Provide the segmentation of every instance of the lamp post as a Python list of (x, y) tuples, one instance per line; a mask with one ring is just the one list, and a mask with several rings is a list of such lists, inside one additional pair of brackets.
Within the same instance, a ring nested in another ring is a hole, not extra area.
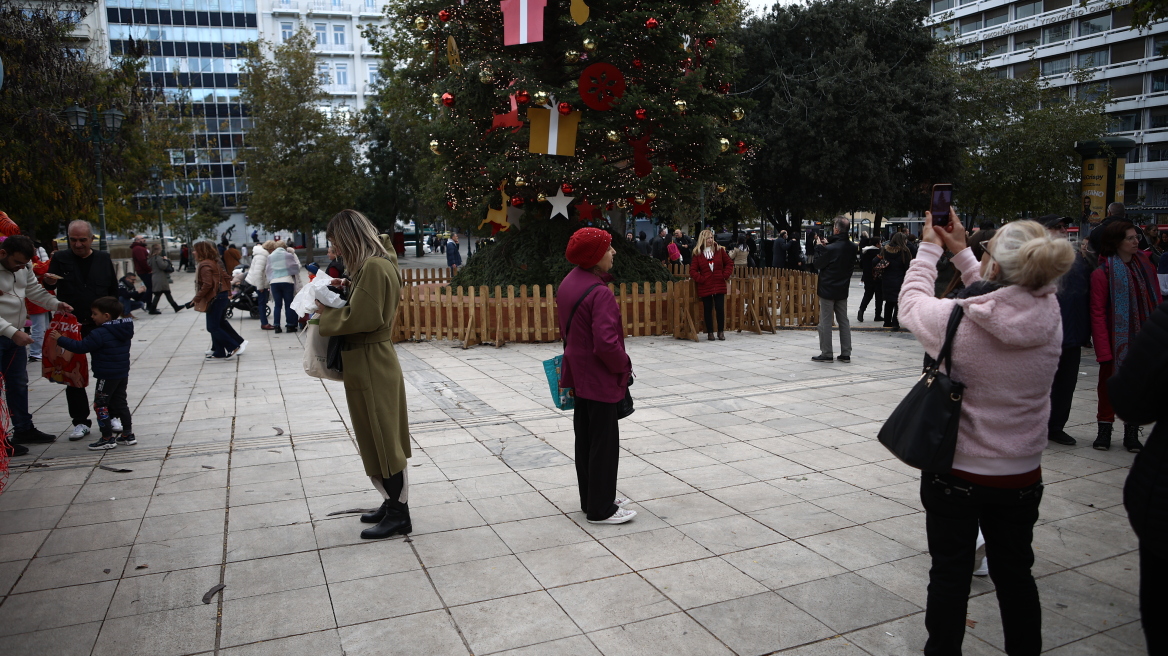
[(99, 113), (96, 109), (87, 109), (74, 105), (64, 111), (66, 120), (73, 133), (81, 140), (90, 142), (96, 160), (96, 175), (100, 229), (99, 250), (107, 251), (105, 212), (104, 201), (104, 188), (102, 170), (102, 145), (112, 143), (116, 138), (125, 117), (124, 113), (116, 109), (110, 109)]
[(149, 169), (152, 182), (152, 189), (154, 192), (154, 199), (158, 214), (159, 236), (163, 257), (168, 257), (167, 246), (165, 240), (163, 218), (163, 211), (161, 203), (162, 184), (161, 175), (161, 168), (156, 165), (152, 165)]

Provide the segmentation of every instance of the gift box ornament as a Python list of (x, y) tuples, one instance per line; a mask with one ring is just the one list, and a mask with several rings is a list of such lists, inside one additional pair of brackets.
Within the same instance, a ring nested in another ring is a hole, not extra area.
[(545, 107), (532, 107), (527, 111), (530, 127), (529, 152), (552, 155), (574, 156), (578, 125), (581, 118), (580, 110), (571, 110), (566, 114), (561, 113), (557, 108), (556, 98), (551, 98)]
[(504, 45), (518, 45), (543, 41), (544, 11), (546, 0), (501, 0), (500, 6), (504, 19)]

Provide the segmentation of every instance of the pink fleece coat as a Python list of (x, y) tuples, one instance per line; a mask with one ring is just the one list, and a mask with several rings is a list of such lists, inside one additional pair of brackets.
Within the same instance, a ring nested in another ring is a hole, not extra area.
[[(934, 298), (937, 264), (943, 250), (934, 244), (923, 242), (906, 275), (900, 295), (900, 323), (912, 332), (932, 357), (941, 350), (949, 317), (955, 302), (964, 306), (965, 315), (954, 339), (952, 377), (966, 386), (953, 468), (984, 475), (1007, 475), (1029, 472), (1040, 466), (1042, 453), (1047, 444), (1047, 426), (1050, 410), (1050, 391), (1061, 352), (1062, 324), (1054, 284), (1035, 291), (1013, 285), (982, 295), (958, 300)], [(952, 259), (967, 286), (980, 279), (979, 264), (968, 247)]]

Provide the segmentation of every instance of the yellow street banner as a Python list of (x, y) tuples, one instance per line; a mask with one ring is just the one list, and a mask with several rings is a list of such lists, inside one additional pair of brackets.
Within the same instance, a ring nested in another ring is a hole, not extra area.
[(1107, 168), (1108, 164), (1107, 158), (1084, 159), (1083, 165), (1081, 195), (1083, 216), (1082, 218), (1092, 223), (1100, 222), (1106, 213)]

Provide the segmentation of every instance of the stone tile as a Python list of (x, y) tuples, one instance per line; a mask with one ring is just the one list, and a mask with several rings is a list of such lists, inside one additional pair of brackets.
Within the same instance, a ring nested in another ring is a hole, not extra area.
[(94, 656), (163, 656), (214, 650), (215, 643), (217, 606), (200, 604), (195, 606), (108, 619), (103, 625), (93, 652)]
[(227, 543), (227, 562), (234, 562), (304, 551), (310, 551), (318, 548), (315, 532), (311, 524), (295, 524), (291, 525), (229, 532)]
[(174, 539), (212, 535), (223, 535), (226, 513), (223, 509), (196, 512), (143, 518), (139, 529), (137, 541), (159, 542)]
[[(971, 598), (968, 607), (968, 617), (978, 623), (972, 633), (995, 648), (1004, 651), (1004, 640), (1000, 612), (995, 595), (984, 595)], [(1043, 609), (1042, 616), (1042, 634), (1043, 648), (1048, 650), (1080, 640), (1094, 633), (1093, 629), (1063, 616)]]
[(592, 537), (574, 522), (562, 515), (551, 516), (498, 524), (491, 526), (507, 546), (515, 553), (587, 541)]
[(789, 538), (800, 538), (852, 526), (853, 522), (808, 502), (799, 502), (749, 513), (751, 517)]
[(1044, 653), (1054, 656), (1142, 656), (1146, 651), (1110, 637), (1104, 634), (1097, 634), (1080, 641), (1068, 644)]
[(765, 586), (745, 575), (725, 561), (717, 557), (687, 562), (660, 568), (642, 571), (641, 575), (681, 607), (688, 609), (767, 591)]
[[(922, 651), (928, 636), (924, 623), (923, 614), (919, 613), (900, 619), (850, 633), (843, 637), (873, 654), (915, 654)], [(967, 629), (962, 646), (962, 653), (966, 656), (1002, 656), (1002, 652), (979, 639), (978, 627)]]
[[(842, 637), (836, 637), (829, 640), (822, 641), (799, 647), (783, 652), (783, 656), (869, 656), (869, 654)], [(905, 653), (907, 652), (887, 652), (890, 654)]]
[(332, 600), (332, 610), (335, 615), (337, 625), (344, 626), (442, 608), (442, 604), (424, 571), (413, 570), (382, 576), (341, 582), (329, 585), (327, 590)]
[(66, 505), (71, 504), (81, 488), (79, 484), (53, 487), (10, 490), (6, 489), (4, 494), (0, 498), (0, 511), (8, 511)]
[(600, 540), (602, 544), (625, 563), (636, 570), (640, 570), (709, 557), (714, 554), (676, 528), (664, 528), (656, 530), (634, 533)]
[(0, 534), (0, 562), (19, 560), (27, 560), (35, 555), (49, 534), (50, 530), (41, 530), (18, 533)]
[(0, 640), (0, 644), (6, 656), (42, 656), (49, 653), (55, 656), (90, 656), (94, 644), (101, 628), (101, 622), (92, 622), (85, 624), (81, 624), (8, 636)]
[(296, 479), (300, 477), (299, 467), (295, 461), (274, 462), (250, 466), (240, 465), (240, 459), (243, 455), (252, 452), (244, 452), (236, 451), (233, 455), (231, 474), (231, 482), (233, 486), (244, 486), (273, 481)]
[(618, 478), (618, 493), (639, 502), (651, 499), (656, 499), (696, 492), (695, 488), (685, 483), (669, 473), (655, 473), (642, 476), (623, 478)]
[(533, 492), (534, 488), (518, 474), (513, 472), (484, 476), (455, 481), (454, 484), (460, 493), (468, 500), (496, 497)]
[(798, 497), (782, 491), (764, 482), (757, 482), (711, 490), (706, 493), (742, 513), (748, 513), (800, 501)]
[(1065, 571), (1038, 579), (1040, 599), (1044, 609), (1101, 631), (1140, 620), (1139, 601), (1137, 596), (1073, 571)]
[(575, 636), (497, 653), (501, 656), (601, 656), (599, 651), (594, 647), (587, 637), (581, 636)]
[(628, 574), (551, 589), (549, 593), (583, 631), (590, 632), (677, 612), (679, 608), (638, 575)]
[(805, 500), (811, 501), (858, 491), (860, 488), (840, 480), (830, 475), (821, 473), (807, 474), (780, 478), (768, 482), (783, 491)]
[[(299, 479), (281, 481), (271, 481), (242, 485), (232, 485), (231, 491), (230, 504), (233, 509), (253, 504), (264, 504), (301, 499), (305, 498), (303, 486)], [(364, 487), (368, 489), (368, 484)]]
[(591, 633), (589, 637), (605, 656), (644, 656), (648, 654), (668, 654), (672, 656), (716, 656), (733, 654), (726, 647), (694, 620), (682, 613), (672, 614)]
[(925, 515), (922, 511), (865, 524), (865, 527), (919, 552), (924, 552), (928, 551), (925, 521)]
[[(79, 510), (79, 505), (93, 505), (91, 504), (74, 504), (70, 506), (60, 506), (15, 510), (0, 512), (0, 534), (18, 533), (48, 529), (58, 526), (65, 526), (83, 523), (95, 523), (125, 519), (140, 518), (148, 499), (144, 499), (140, 504), (140, 510), (135, 517), (133, 513), (134, 505), (127, 503), (120, 505), (121, 514), (117, 516), (111, 515), (94, 517)], [(63, 521), (66, 513), (85, 518), (74, 523)], [(100, 502), (104, 504), (111, 504), (115, 502)]]
[(1120, 641), (1125, 644), (1138, 649), (1140, 654), (1147, 651), (1146, 640), (1141, 622), (1134, 622), (1129, 624), (1106, 631), (1102, 634)]
[(679, 526), (678, 529), (710, 551), (719, 555), (731, 552), (744, 550), (785, 541), (787, 538), (747, 516), (741, 514)]
[(328, 587), (317, 587), (249, 597), (223, 602), (221, 647), (229, 647), (242, 644), (328, 629), (336, 627)]
[(1036, 556), (1064, 567), (1075, 567), (1122, 554), (1127, 550), (1110, 540), (1098, 539), (1069, 530), (1063, 529), (1055, 523), (1035, 526), (1032, 546)]
[(414, 530), (413, 536), (485, 525), (485, 521), (469, 502), (460, 502), (428, 507), (411, 513), (411, 520)]
[(914, 513), (915, 509), (867, 491), (852, 493), (815, 500), (812, 503), (854, 522), (861, 524), (878, 521), (902, 515)]
[(108, 549), (34, 558), (30, 563), (13, 590), (14, 594), (117, 579), (121, 576), (131, 547), (117, 547)]
[(843, 633), (911, 614), (919, 610), (916, 606), (884, 589), (853, 573), (847, 573), (779, 590), (779, 594), (838, 633)]
[(704, 493), (692, 493), (648, 501), (639, 502), (640, 506), (648, 510), (665, 522), (674, 526), (732, 515), (736, 513), (734, 509)]
[(560, 511), (541, 494), (537, 492), (529, 492), (520, 494), (470, 500), (471, 504), (483, 519), (490, 524), (497, 524), (501, 523), (559, 514)]
[(727, 601), (695, 609), (690, 612), (693, 617), (739, 655), (761, 655), (831, 637), (835, 632), (775, 593), (768, 592), (760, 594)]
[(856, 570), (882, 563), (918, 555), (919, 552), (883, 536), (862, 526), (852, 527), (798, 539), (800, 543), (850, 570)]
[(304, 499), (293, 499), (283, 501), (237, 506), (232, 502), (229, 524), (231, 531), (239, 531), (310, 522), (307, 504)]
[(141, 520), (126, 520), (121, 522), (114, 522), (56, 529), (50, 535), (38, 552), (39, 557), (119, 547), (128, 547), (134, 543)]
[(30, 561), (25, 560), (23, 561), (9, 561), (0, 563), (0, 597), (7, 596), (27, 566)]
[(413, 538), (413, 545), (422, 561), (428, 567), (435, 567), (507, 554), (511, 551), (490, 527), (478, 527), (428, 535), (424, 535)]
[(214, 565), (222, 563), (223, 549), (222, 535), (209, 535), (190, 538), (183, 538), (158, 542), (137, 542), (131, 550), (125, 570), (125, 576), (147, 575), (152, 573)]
[(1081, 567), (1074, 570), (1097, 580), (1117, 587), (1125, 591), (1137, 592), (1139, 588), (1139, 559), (1138, 552), (1132, 552), (1117, 557), (1104, 560)]
[[(457, 656), (468, 652), (452, 621), (445, 611), (437, 610), (408, 616), (393, 618), (339, 628), (340, 639), (344, 656), (385, 656), (388, 645), (392, 645), (393, 656)], [(316, 656), (316, 651), (305, 656)]]
[(566, 637), (580, 633), (575, 625), (546, 592), (540, 591), (522, 595), (451, 608), (450, 612), (473, 652), (483, 654), (526, 646)]
[(185, 513), (224, 508), (226, 504), (226, 487), (186, 492), (176, 492), (168, 494), (152, 496), (145, 515), (149, 517), (163, 515)]
[(311, 551), (228, 563), (224, 571), (224, 582), (226, 586), (223, 593), (225, 600), (325, 585), (325, 576), (318, 553)]
[(675, 476), (695, 488), (705, 491), (749, 483), (756, 481), (757, 479), (730, 465), (718, 464), (682, 470), (673, 472)]
[(5, 620), (0, 626), (0, 637), (22, 632), (32, 632), (102, 620), (117, 585), (114, 580), (99, 583), (11, 595), (4, 601), (3, 608)]
[(541, 586), (514, 555), (494, 557), (427, 569), (435, 587), (446, 605), (452, 606), (472, 603), (539, 590)]
[(227, 469), (216, 469), (210, 470), (200, 468), (192, 472), (160, 476), (157, 480), (153, 495), (160, 495), (208, 489), (223, 488), (227, 486)]
[[(868, 568), (857, 570), (857, 574), (907, 600), (922, 608), (926, 607), (931, 557), (926, 553), (916, 556), (879, 564)], [(993, 589), (993, 583), (986, 577), (972, 577), (971, 594), (980, 594)]]
[[(332, 629), (231, 648), (219, 652), (224, 656), (268, 656), (272, 654), (279, 654), (283, 656), (345, 656), (341, 644), (341, 638), (336, 629)], [(365, 652), (351, 651), (348, 653), (352, 655)]]
[(220, 566), (205, 567), (123, 578), (118, 584), (106, 617), (111, 618), (170, 610), (202, 604), (201, 596), (220, 581)]
[(323, 565), (325, 575), (330, 585), (339, 582), (419, 569), (421, 566), (409, 543), (402, 540), (362, 540), (359, 544), (323, 549), (318, 552)]
[(517, 554), (520, 560), (544, 587), (548, 588), (628, 573), (630, 569), (597, 542), (584, 542), (533, 551), (524, 552)]

